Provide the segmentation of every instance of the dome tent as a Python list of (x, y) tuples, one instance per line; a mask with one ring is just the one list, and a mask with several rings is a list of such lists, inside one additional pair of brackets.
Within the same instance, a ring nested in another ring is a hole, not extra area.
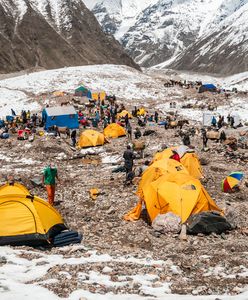
[(67, 229), (59, 213), (44, 200), (38, 197), (31, 195), (25, 187), (19, 184), (16, 183), (12, 184), (7, 184), (1, 187), (0, 188), (0, 245), (22, 245), (37, 246), (49, 244), (49, 240), (59, 233), (63, 230)]
[(104, 145), (105, 141), (105, 138), (103, 134), (97, 131), (89, 129), (82, 132), (79, 139), (78, 146), (81, 148), (94, 147)]
[(126, 135), (126, 131), (123, 127), (116, 123), (111, 123), (113, 124), (109, 124), (104, 130), (104, 133), (105, 137), (110, 138), (116, 138), (121, 137)]

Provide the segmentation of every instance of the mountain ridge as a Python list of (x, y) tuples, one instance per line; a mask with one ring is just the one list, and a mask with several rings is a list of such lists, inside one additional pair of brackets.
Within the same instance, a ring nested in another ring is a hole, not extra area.
[[(133, 18), (128, 17), (128, 13), (123, 8), (123, 4), (132, 3), (133, 7), (138, 4), (138, 0), (119, 0), (118, 5), (114, 4), (112, 0), (96, 0), (92, 10), (105, 31), (114, 34), (117, 39), (122, 43), (128, 53), (134, 58), (135, 62), (145, 67), (150, 67), (158, 65), (158, 68), (170, 67), (185, 70), (203, 71), (227, 75), (239, 72), (246, 71), (247, 67), (241, 65), (244, 60), (247, 65), (247, 58), (243, 51), (239, 57), (239, 65), (237, 68), (237, 60), (229, 61), (234, 58), (228, 54), (227, 59), (224, 61), (219, 53), (217, 47), (212, 47), (207, 51), (208, 39), (214, 44), (222, 43), (231, 38), (234, 31), (241, 39), (243, 36), (243, 48), (248, 47), (248, 38), (247, 27), (239, 28), (234, 28), (233, 23), (239, 23), (239, 13), (244, 11), (247, 20), (248, 16), (248, 10), (244, 9), (248, 5), (248, 0), (147, 0), (145, 9), (139, 10), (137, 7), (133, 14)], [(226, 42), (222, 50), (226, 53), (230, 53), (235, 50)], [(222, 36), (220, 34), (222, 27), (231, 29), (230, 33), (227, 29)], [(201, 53), (200, 48), (204, 48), (206, 53)], [(221, 36), (221, 41), (214, 38), (217, 36)], [(220, 55), (221, 57), (221, 63), (217, 60)], [(226, 68), (221, 68), (224, 63)], [(203, 59), (204, 63), (200, 64)]]
[(119, 43), (112, 37), (103, 33), (101, 28), (94, 16), (86, 7), (82, 0), (38, 0), (0, 0), (0, 72), (5, 73), (31, 68), (36, 66), (48, 68), (49, 69), (68, 66), (109, 63), (118, 64), (125, 64), (137, 68), (139, 68), (133, 61), (124, 51)]

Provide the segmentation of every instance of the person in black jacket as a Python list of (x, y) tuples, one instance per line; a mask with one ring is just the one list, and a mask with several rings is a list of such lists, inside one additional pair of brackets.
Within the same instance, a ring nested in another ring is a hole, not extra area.
[(133, 171), (133, 167), (134, 161), (135, 156), (132, 150), (130, 145), (127, 145), (127, 149), (125, 151), (123, 155), (124, 161), (124, 165), (126, 172), (126, 183), (130, 183), (132, 180), (133, 179), (131, 175), (132, 175)]
[(74, 129), (71, 133), (72, 146), (75, 147), (76, 145), (76, 129)]

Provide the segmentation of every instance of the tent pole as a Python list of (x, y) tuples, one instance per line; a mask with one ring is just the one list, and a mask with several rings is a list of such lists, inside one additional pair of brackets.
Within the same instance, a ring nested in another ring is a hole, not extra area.
[[(186, 224), (184, 223), (182, 223), (181, 227), (181, 231), (179, 237), (180, 240), (182, 241), (186, 241), (187, 239), (187, 231)], [(183, 215), (182, 210), (182, 196), (181, 199), (181, 221), (182, 219), (182, 213)]]

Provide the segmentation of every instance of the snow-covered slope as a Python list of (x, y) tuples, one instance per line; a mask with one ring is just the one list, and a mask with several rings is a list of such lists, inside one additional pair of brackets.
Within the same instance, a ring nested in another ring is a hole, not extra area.
[[(90, 88), (96, 90), (104, 90), (109, 94), (114, 94), (120, 99), (127, 99), (132, 101), (139, 100), (157, 100), (163, 98), (165, 94), (163, 88), (163, 80), (157, 80), (147, 75), (127, 66), (105, 65), (96, 65), (90, 66), (73, 67), (32, 73), (18, 77), (0, 80), (0, 117), (9, 114), (12, 107), (18, 114), (23, 109), (28, 109), (32, 110), (41, 109), (44, 105), (44, 100), (38, 95), (45, 94), (49, 94), (56, 90), (60, 90), (73, 93), (76, 87), (81, 83)], [(170, 91), (166, 91), (166, 95), (169, 95)], [(178, 94), (181, 95), (179, 90)]]
[[(180, 55), (186, 59), (177, 65), (177, 67), (183, 69), (185, 60), (189, 59), (189, 64), (199, 56), (199, 60), (192, 66), (196, 70), (199, 66), (199, 62), (204, 53), (207, 60), (214, 56), (218, 57), (219, 53), (218, 48), (209, 46), (208, 42), (211, 38), (211, 43), (219, 43), (220, 39), (224, 47), (229, 49), (230, 44), (230, 40), (233, 40), (233, 36), (242, 43), (243, 47), (247, 47), (247, 31), (241, 19), (247, 19), (248, 14), (245, 8), (248, 2), (248, 0), (148, 0), (144, 1), (132, 0), (96, 0), (90, 7), (103, 27), (106, 32), (113, 33), (117, 39), (121, 41), (128, 51), (135, 59), (135, 61), (144, 66), (148, 66), (161, 65), (158, 67), (164, 67), (171, 64)], [(233, 66), (227, 68), (222, 72), (219, 67), (217, 71), (221, 73), (232, 73)], [(195, 53), (198, 47), (202, 49), (202, 53)], [(227, 60), (229, 66), (233, 63)], [(206, 71), (211, 71), (212, 67)], [(244, 57), (243, 51), (241, 56)]]

